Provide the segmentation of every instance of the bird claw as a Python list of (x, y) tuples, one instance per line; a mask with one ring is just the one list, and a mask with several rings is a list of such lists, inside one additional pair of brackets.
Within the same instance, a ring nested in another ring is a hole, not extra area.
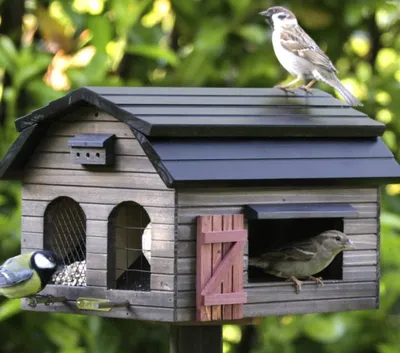
[(324, 284), (322, 280), (322, 277), (317, 277), (309, 276), (309, 279), (313, 281), (319, 285), (324, 286)]
[(298, 293), (302, 290), (302, 286), (303, 282), (299, 280), (294, 276), (289, 277), (291, 278), (286, 279), (286, 281), (293, 281), (295, 284), (296, 289), (294, 290), (296, 290), (296, 294), (300, 294)]
[(308, 93), (313, 94), (313, 90), (307, 86), (303, 85), (304, 86), (299, 86), (298, 88), (307, 92)]
[(273, 87), (276, 88), (277, 88), (282, 90), (286, 92), (293, 93), (295, 93), (295, 89), (293, 88), (292, 88), (285, 86), (281, 85), (277, 85)]

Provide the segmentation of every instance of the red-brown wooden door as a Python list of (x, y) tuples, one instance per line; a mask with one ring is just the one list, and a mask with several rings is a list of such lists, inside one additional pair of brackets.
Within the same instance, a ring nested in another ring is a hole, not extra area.
[(243, 215), (234, 214), (236, 215), (222, 215), (198, 216), (197, 221), (197, 271), (196, 294), (196, 316), (198, 321), (206, 321), (239, 319), (243, 318), (243, 303), (247, 303), (247, 293), (243, 291), (244, 249), (247, 238), (247, 231), (244, 226), (244, 219)]

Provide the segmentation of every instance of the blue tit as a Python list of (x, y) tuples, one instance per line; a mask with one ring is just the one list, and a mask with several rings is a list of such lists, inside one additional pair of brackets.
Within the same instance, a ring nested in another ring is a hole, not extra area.
[(296, 292), (301, 291), (302, 282), (298, 278), (307, 278), (319, 284), (323, 285), (322, 279), (311, 276), (326, 268), (341, 251), (346, 250), (354, 249), (355, 247), (345, 234), (336, 230), (328, 230), (313, 237), (303, 240), (296, 241), (269, 252), (264, 253), (258, 258), (249, 258), (249, 265), (260, 268), (266, 273), (293, 281), (296, 285)]
[(33, 252), (19, 255), (8, 259), (0, 268), (0, 295), (13, 299), (17, 298), (21, 298), (34, 295), (44, 289), (47, 284), (51, 280), (52, 276), (61, 264), (60, 258), (53, 252), (45, 250), (39, 250)]

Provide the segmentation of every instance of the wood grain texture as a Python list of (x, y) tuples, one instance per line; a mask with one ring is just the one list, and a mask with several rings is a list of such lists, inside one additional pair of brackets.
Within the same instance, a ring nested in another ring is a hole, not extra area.
[(133, 136), (132, 132), (129, 127), (125, 124), (116, 120), (115, 122), (103, 121), (76, 121), (72, 123), (68, 121), (64, 121), (54, 122), (50, 127), (47, 132), (47, 136), (55, 137), (64, 136), (72, 136), (80, 134), (91, 133), (106, 133), (115, 134), (117, 138), (132, 138)]
[(152, 272), (151, 277), (151, 290), (168, 291), (174, 291), (175, 289), (175, 276), (173, 275), (159, 274), (153, 274)]
[(94, 286), (92, 287), (70, 287), (55, 285), (49, 285), (44, 289), (43, 294), (50, 294), (56, 296), (65, 295), (68, 300), (75, 300), (80, 297), (88, 297), (109, 299), (111, 301), (121, 301), (128, 300), (133, 305), (155, 307), (160, 307), (173, 308), (173, 293), (161, 291), (153, 291), (149, 292), (141, 291), (117, 290), (108, 289)]
[[(233, 291), (233, 285), (232, 287), (233, 277), (233, 265), (227, 272), (223, 280), (222, 287), (222, 293), (229, 293)], [(233, 230), (233, 215), (223, 215), (223, 230), (225, 231), (229, 230)], [(232, 305), (224, 305), (222, 309), (223, 311), (223, 318), (227, 320), (232, 319)], [(224, 257), (228, 253), (232, 246), (232, 243), (223, 243), (222, 246), (222, 252)]]
[(22, 186), (22, 196), (23, 200), (50, 201), (61, 195), (67, 196), (72, 198), (79, 203), (113, 204), (117, 204), (124, 201), (134, 201), (145, 207), (147, 206), (166, 207), (174, 207), (175, 200), (174, 195), (174, 191), (170, 190), (160, 191), (149, 190), (127, 189), (99, 188), (95, 187), (91, 188), (76, 186), (58, 186), (55, 180), (55, 185), (38, 185), (28, 184)]
[[(130, 172), (125, 170), (124, 172), (113, 171), (108, 167), (99, 167), (99, 171), (87, 170), (83, 166), (77, 165), (69, 170), (63, 169), (63, 163), (59, 169), (53, 169), (43, 168), (31, 168), (27, 169), (23, 180), (25, 184), (56, 185), (74, 186), (75, 185), (90, 187), (118, 188), (137, 189), (166, 190), (165, 185), (158, 175), (153, 172), (138, 172), (134, 171)], [(132, 165), (129, 167), (125, 167), (122, 169), (134, 169), (137, 167)], [(124, 162), (131, 163), (129, 160)]]
[(348, 281), (364, 281), (373, 280), (377, 278), (377, 266), (369, 265), (371, 266), (365, 265), (367, 266), (348, 266), (344, 267), (343, 276), (343, 280)]
[[(283, 306), (276, 303), (248, 304), (244, 304), (244, 318), (261, 317), (266, 316), (303, 314), (312, 312), (315, 313), (338, 312), (357, 310), (361, 310), (376, 309), (377, 302), (376, 297), (363, 297), (359, 298), (349, 298), (331, 299), (295, 301), (285, 302)], [(195, 318), (194, 308), (177, 308), (177, 321), (193, 321)]]
[(68, 153), (38, 152), (33, 154), (27, 166), (29, 168), (39, 168), (79, 170), (83, 171), (89, 168), (96, 171), (123, 172), (156, 173), (153, 166), (146, 156), (116, 156), (115, 163), (113, 166), (84, 166), (80, 164), (74, 164), (71, 155)]
[[(199, 321), (210, 321), (212, 318), (212, 313), (209, 307), (203, 306), (201, 293), (204, 287), (210, 279), (212, 275), (212, 244), (205, 244), (197, 247), (197, 262), (196, 264), (197, 274), (194, 279), (194, 282), (189, 283), (192, 287), (194, 284), (196, 291), (196, 319)], [(213, 230), (212, 216), (198, 217), (196, 229), (197, 229), (196, 235), (202, 232), (207, 232)], [(181, 286), (185, 283), (182, 275), (181, 280), (177, 279), (178, 290), (183, 290)], [(193, 281), (193, 276), (190, 276), (191, 281)]]
[(128, 309), (122, 308), (115, 308), (108, 312), (88, 311), (77, 309), (75, 301), (69, 301), (67, 305), (56, 303), (50, 306), (39, 305), (34, 309), (24, 303), (20, 306), (24, 310), (39, 312), (43, 312), (66, 313), (82, 315), (106, 317), (110, 317), (124, 319), (149, 321), (170, 322), (174, 322), (174, 309), (161, 307), (139, 306), (132, 306)]
[(295, 203), (328, 202), (326, 203), (341, 202), (355, 203), (360, 202), (378, 202), (378, 192), (377, 188), (317, 188), (313, 189), (305, 188), (294, 188), (290, 189), (276, 188), (261, 188), (255, 187), (253, 188), (237, 188), (233, 189), (225, 188), (214, 188), (200, 189), (180, 190), (177, 195), (178, 203), (179, 208), (184, 207), (226, 206), (230, 207), (234, 206), (250, 204), (271, 203)]
[[(376, 291), (377, 282), (369, 278), (369, 281), (344, 281), (330, 280), (324, 281), (324, 287), (317, 286), (310, 281), (304, 281), (303, 288), (299, 294), (296, 294), (292, 283), (278, 282), (249, 284), (245, 285), (245, 290), (247, 294), (247, 304), (276, 303), (284, 303), (290, 301), (301, 301), (333, 299), (350, 298), (364, 297), (369, 296), (374, 296)], [(177, 307), (194, 307), (195, 299), (195, 291), (177, 292)]]
[(21, 247), (24, 248), (39, 249), (43, 249), (44, 244), (43, 237), (43, 232), (22, 232), (21, 235)]
[[(215, 276), (216, 271), (220, 264), (222, 259), (222, 243), (215, 243), (211, 245), (212, 249), (212, 262), (211, 260), (212, 276)], [(221, 215), (214, 215), (212, 218), (212, 231), (217, 231), (217, 232), (222, 230), (222, 224), (223, 220)], [(221, 305), (215, 305), (211, 308), (212, 310), (211, 315), (213, 320), (220, 320), (222, 317), (222, 309)], [(222, 284), (219, 284), (219, 289), (214, 290), (211, 292), (215, 292), (219, 293), (222, 289)], [(179, 255), (179, 250), (178, 253)]]
[[(110, 214), (117, 204), (103, 204), (79, 203), (85, 213), (87, 220), (107, 220)], [(153, 207), (147, 206), (145, 209), (153, 223), (164, 225), (174, 225), (174, 216), (175, 212), (173, 207), (168, 208), (166, 207)], [(46, 208), (49, 202), (45, 201), (40, 201), (24, 200), (22, 207), (22, 215), (26, 216), (43, 217)], [(174, 227), (166, 227), (172, 229)]]

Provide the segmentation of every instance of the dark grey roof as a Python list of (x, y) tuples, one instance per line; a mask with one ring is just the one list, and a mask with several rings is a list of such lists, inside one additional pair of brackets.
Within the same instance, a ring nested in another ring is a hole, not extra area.
[(258, 140), (241, 139), (227, 140), (184, 139), (180, 140), (160, 140), (150, 139), (151, 144), (162, 165), (169, 173), (174, 186), (190, 185), (194, 186), (243, 185), (313, 185), (326, 184), (330, 185), (351, 184), (376, 184), (384, 182), (395, 182), (400, 180), (400, 168), (393, 156), (381, 139), (327, 139), (280, 139)]
[(168, 187), (214, 185), (234, 185), (373, 184), (399, 182), (400, 169), (392, 154), (380, 139), (386, 127), (321, 90), (315, 90), (312, 95), (299, 90), (295, 95), (276, 89), (244, 88), (90, 87), (76, 90), (42, 108), (16, 120), (16, 127), (21, 133), (2, 161), (0, 167), (0, 178), (18, 177), (18, 173), (30, 157), (49, 125), (60, 117), (80, 106), (91, 105), (112, 115), (129, 126)]
[(52, 120), (80, 105), (91, 104), (109, 113), (146, 136), (173, 137), (267, 137), (284, 136), (335, 137), (340, 136), (363, 137), (380, 136), (385, 131), (385, 125), (370, 118), (363, 113), (350, 107), (343, 102), (319, 90), (314, 90), (313, 95), (304, 92), (286, 93), (279, 89), (241, 88), (175, 88), (171, 87), (159, 88), (135, 87), (89, 87), (75, 90), (63, 97), (52, 102), (48, 105), (16, 120), (16, 126), (18, 131), (37, 123)]

